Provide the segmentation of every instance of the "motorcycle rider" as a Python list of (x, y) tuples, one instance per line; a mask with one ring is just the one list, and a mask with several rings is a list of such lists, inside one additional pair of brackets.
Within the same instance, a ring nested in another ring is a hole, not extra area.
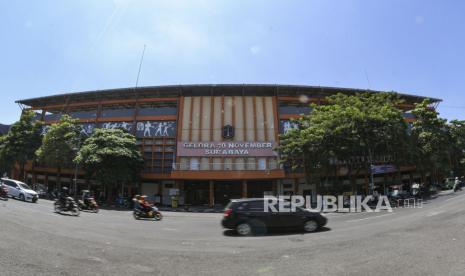
[(140, 209), (139, 201), (140, 195), (135, 195), (133, 199), (132, 198), (133, 202), (133, 209), (137, 210), (141, 210)]
[(68, 188), (66, 187), (62, 187), (59, 198), (59, 202), (62, 208), (66, 208), (67, 207), (66, 204), (68, 195), (69, 197)]
[(147, 196), (139, 196), (139, 200), (138, 202), (141, 211), (147, 213), (153, 210), (152, 206), (147, 200)]
[(90, 199), (94, 197), (92, 196), (90, 191), (83, 193), (82, 196), (82, 201), (84, 202), (85, 206), (90, 206)]
[(453, 188), (454, 192), (459, 191), (463, 190), (461, 188), (461, 182), (457, 176), (455, 179), (455, 180)]

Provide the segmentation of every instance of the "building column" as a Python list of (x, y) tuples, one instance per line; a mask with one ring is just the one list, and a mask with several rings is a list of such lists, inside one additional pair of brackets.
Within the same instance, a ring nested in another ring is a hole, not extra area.
[(247, 182), (248, 181), (244, 180), (242, 182), (242, 196), (243, 198), (247, 198)]
[(365, 182), (365, 186), (366, 188), (365, 190), (367, 196), (369, 192), (369, 183), (368, 176), (365, 172), (364, 178)]
[(278, 187), (277, 182), (276, 180), (272, 180), (272, 190), (275, 196), (279, 195), (278, 194)]
[(32, 173), (32, 183), (31, 183), (34, 188), (37, 188), (37, 176), (34, 170)]
[(214, 205), (214, 183), (211, 179), (209, 182), (209, 207), (213, 207)]
[[(184, 190), (184, 185), (182, 181), (183, 180), (176, 180), (175, 182), (175, 186), (174, 188), (178, 189), (178, 206), (182, 204), (180, 204), (180, 200), (181, 194), (184, 192), (181, 190)], [(187, 204), (186, 203), (186, 199), (187, 197), (185, 194), (184, 196), (183, 205)]]
[(299, 193), (299, 180), (298, 178), (294, 178), (294, 195), (298, 195)]

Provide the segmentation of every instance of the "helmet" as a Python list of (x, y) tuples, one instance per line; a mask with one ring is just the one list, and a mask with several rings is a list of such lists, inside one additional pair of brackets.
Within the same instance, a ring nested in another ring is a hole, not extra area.
[(68, 191), (68, 188), (66, 187), (62, 187), (62, 191)]

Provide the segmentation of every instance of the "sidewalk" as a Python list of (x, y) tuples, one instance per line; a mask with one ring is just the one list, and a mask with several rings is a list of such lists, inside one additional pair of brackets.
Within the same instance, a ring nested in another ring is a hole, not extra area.
[[(180, 206), (176, 208), (171, 207), (167, 206), (157, 206), (158, 209), (163, 212), (182, 212), (203, 213), (221, 213), (225, 210), (223, 206), (216, 206), (212, 207), (204, 206)], [(425, 203), (438, 197), (438, 196), (442, 196), (454, 194), (454, 190), (445, 190), (447, 191), (442, 191), (428, 198), (423, 198), (423, 203)], [(346, 214), (348, 213), (340, 212), (335, 212), (335, 214)], [(375, 206), (371, 206), (369, 207), (373, 207)], [(326, 214), (330, 214), (332, 213), (328, 213)]]
[(196, 206), (181, 206), (176, 208), (163, 206), (158, 206), (160, 207), (156, 207), (161, 211), (174, 212), (183, 212), (204, 213), (221, 213), (224, 211), (224, 207), (214, 206), (216, 207)]

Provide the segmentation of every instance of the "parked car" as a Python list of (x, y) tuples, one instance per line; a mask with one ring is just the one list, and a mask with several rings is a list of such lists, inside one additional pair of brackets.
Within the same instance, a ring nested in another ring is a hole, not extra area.
[(1, 181), (3, 184), (7, 186), (8, 190), (8, 194), (10, 197), (17, 198), (23, 201), (30, 201), (34, 203), (37, 202), (38, 198), (38, 193), (33, 190), (26, 184), (22, 182), (16, 180), (4, 178), (2, 178)]
[(231, 200), (225, 209), (222, 221), (222, 226), (227, 229), (234, 229), (239, 235), (246, 236), (254, 234), (263, 234), (270, 229), (279, 229), (288, 230), (293, 229), (298, 230), (302, 230), (306, 232), (313, 232), (327, 224), (327, 218), (320, 213), (311, 211), (301, 208), (296, 208), (295, 212), (265, 212), (264, 207), (265, 199), (261, 198), (253, 199), (241, 199)]

